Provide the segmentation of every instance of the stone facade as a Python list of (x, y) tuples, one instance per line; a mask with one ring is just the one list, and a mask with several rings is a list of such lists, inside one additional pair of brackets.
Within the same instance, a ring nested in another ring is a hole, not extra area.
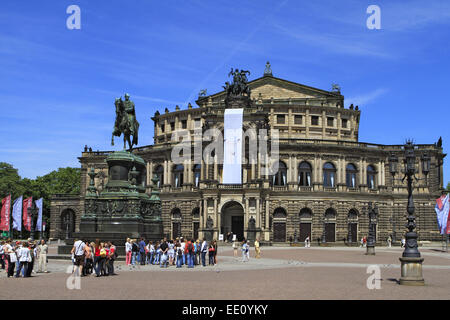
[[(147, 173), (147, 192), (151, 193), (151, 176), (157, 174), (160, 180), (164, 234), (170, 237), (204, 237), (211, 231), (214, 238), (231, 231), (240, 236), (250, 236), (248, 222), (253, 218), (255, 222), (255, 236), (266, 242), (302, 241), (309, 234), (314, 243), (325, 234), (327, 242), (340, 243), (359, 240), (368, 233), (367, 205), (371, 201), (379, 207), (376, 233), (378, 242), (384, 242), (390, 234), (399, 242), (405, 230), (407, 197), (406, 182), (402, 182), (403, 145), (384, 145), (358, 142), (360, 114), (359, 106), (344, 108), (344, 98), (338, 91), (325, 91), (266, 75), (250, 82), (252, 106), (244, 110), (244, 128), (266, 128), (279, 130), (279, 173), (265, 176), (259, 157), (256, 163), (243, 165), (243, 184), (222, 184), (222, 165), (216, 154), (212, 163), (194, 163), (194, 156), (176, 166), (172, 161), (171, 152), (177, 141), (172, 141), (174, 132), (184, 131), (192, 137), (191, 147), (195, 148), (195, 134), (199, 129), (216, 128), (223, 132), (223, 124), (225, 91), (196, 100), (198, 107), (181, 110), (177, 105), (175, 112), (156, 113), (154, 117), (154, 145), (136, 148), (134, 152), (146, 161)], [(417, 229), (419, 240), (440, 240), (434, 209), (435, 201), (443, 187), (443, 148), (436, 144), (416, 145), (417, 181), (414, 186)], [(96, 187), (101, 190), (108, 180), (108, 170), (104, 160), (110, 151), (90, 152), (84, 151), (79, 159), (82, 170), (81, 193), (85, 194), (88, 183), (87, 171), (91, 168), (103, 173), (95, 179)], [(60, 215), (70, 207), (76, 215), (75, 226), (76, 231), (84, 206), (80, 198), (60, 196), (52, 199), (51, 237), (61, 237), (64, 233)], [(399, 159), (396, 172), (393, 176), (390, 171), (390, 158), (393, 154)], [(213, 220), (211, 228), (207, 225), (208, 218)]]

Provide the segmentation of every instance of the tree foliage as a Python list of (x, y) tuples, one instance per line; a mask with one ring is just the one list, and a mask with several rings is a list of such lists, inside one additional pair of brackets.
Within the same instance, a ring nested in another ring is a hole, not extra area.
[(80, 184), (81, 170), (77, 168), (66, 167), (55, 170), (43, 176), (39, 176), (35, 179), (21, 178), (15, 168), (10, 164), (4, 162), (0, 162), (0, 200), (10, 194), (13, 201), (22, 195), (26, 198), (32, 196), (34, 201), (42, 197), (44, 205), (43, 208), (43, 219), (47, 224), (47, 231), (50, 229), (48, 223), (50, 215), (50, 199), (53, 194), (79, 194), (80, 190)]
[(450, 182), (448, 182), (446, 189), (446, 190), (450, 192)]

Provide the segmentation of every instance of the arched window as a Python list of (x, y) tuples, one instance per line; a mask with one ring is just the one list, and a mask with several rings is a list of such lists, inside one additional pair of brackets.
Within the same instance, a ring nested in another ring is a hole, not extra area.
[(312, 170), (311, 166), (308, 162), (304, 161), (302, 162), (301, 162), (298, 169), (299, 171), (298, 178), (298, 182), (300, 186), (311, 186), (311, 174)]
[(323, 183), (324, 187), (335, 187), (335, 179), (336, 171), (335, 167), (332, 163), (328, 162), (324, 164), (323, 169)]
[(163, 185), (164, 181), (164, 171), (163, 166), (160, 165), (156, 167), (153, 173), (157, 176), (158, 179), (157, 186), (159, 188)]
[(328, 208), (325, 212), (325, 218), (329, 220), (331, 219), (335, 219), (336, 217), (336, 213), (335, 209), (331, 208)]
[(353, 221), (358, 219), (358, 211), (355, 209), (350, 209), (348, 213), (348, 219), (349, 221)]
[(278, 163), (278, 171), (271, 176), (271, 182), (273, 186), (285, 186), (287, 183), (286, 179), (287, 175), (287, 168), (284, 162), (280, 161)]
[(274, 211), (273, 217), (276, 218), (286, 218), (287, 215), (285, 209), (280, 207), (278, 209), (277, 207)]
[(374, 166), (370, 165), (367, 168), (367, 180), (368, 188), (371, 189), (375, 189), (376, 187), (376, 181), (375, 179), (376, 175), (376, 171)]
[(356, 166), (350, 163), (346, 165), (346, 184), (348, 188), (356, 188), (356, 177), (357, 171)]
[(176, 165), (175, 165), (173, 169), (173, 177), (174, 175), (173, 187), (177, 188), (181, 187), (183, 183), (184, 173), (184, 166), (180, 164)]
[(302, 208), (300, 211), (299, 216), (300, 220), (305, 219), (311, 219), (312, 217), (312, 213), (311, 209), (307, 208)]
[(195, 164), (193, 168), (194, 180), (194, 185), (195, 187), (199, 187), (199, 185), (201, 174), (201, 165), (199, 164)]

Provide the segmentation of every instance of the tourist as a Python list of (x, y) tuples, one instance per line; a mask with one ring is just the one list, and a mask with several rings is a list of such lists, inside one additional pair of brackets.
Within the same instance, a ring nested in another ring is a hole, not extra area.
[(44, 272), (47, 273), (47, 262), (48, 246), (45, 241), (46, 240), (42, 239), (40, 244), (37, 246), (38, 264), (38, 273)]
[(242, 246), (242, 262), (250, 261), (249, 260), (249, 254), (248, 256), (249, 250), (249, 246), (248, 241), (245, 241), (244, 239)]
[(31, 257), (30, 250), (28, 247), (28, 243), (25, 242), (16, 253), (18, 258), (19, 266), (16, 273), (15, 277), (18, 278), (22, 269), (23, 269), (23, 277), (28, 277), (28, 265), (31, 261)]
[(403, 237), (401, 241), (401, 248), (404, 248), (406, 244), (406, 239)]
[(257, 238), (254, 244), (255, 248), (255, 252), (256, 256), (255, 256), (256, 258), (260, 258), (260, 248), (259, 239)]
[(308, 235), (305, 240), (305, 247), (308, 248), (310, 247), (310, 238)]
[(102, 276), (106, 276), (107, 274), (107, 262), (108, 262), (107, 258), (109, 253), (109, 249), (107, 246), (104, 242), (101, 243), (100, 258), (101, 267), (100, 269), (100, 273)]
[(159, 265), (161, 253), (159, 241), (157, 241), (155, 245), (155, 258), (153, 264)]
[(170, 240), (168, 244), (169, 249), (168, 250), (169, 265), (174, 265), (175, 251), (174, 243), (173, 240)]
[(127, 238), (125, 245), (126, 261), (126, 265), (128, 266), (132, 265), (131, 264), (132, 248), (131, 239), (129, 238)]
[(154, 264), (153, 263), (155, 256), (155, 247), (152, 242), (151, 240), (149, 243), (150, 260), (150, 264)]
[(186, 251), (185, 253), (186, 246), (186, 242), (185, 244), (184, 239), (182, 236), (180, 239), (181, 243), (179, 244), (181, 244), (181, 248), (183, 252), (182, 261), (182, 265), (186, 264)]
[(137, 244), (135, 239), (134, 238), (131, 242), (132, 246), (132, 259), (131, 263), (133, 267), (134, 268), (136, 264), (137, 256), (138, 256), (139, 248)]
[(201, 247), (201, 255), (202, 263), (203, 267), (206, 267), (206, 254), (208, 251), (208, 243), (207, 243), (205, 238), (203, 238), (203, 241)]
[(167, 262), (168, 264), (168, 254), (167, 256), (168, 248), (167, 240), (165, 237), (160, 246), (161, 254), (160, 263), (160, 267), (168, 267)]
[(194, 266), (194, 243), (193, 245), (194, 240), (192, 239), (188, 241), (186, 245), (186, 251), (185, 253), (187, 257), (187, 260), (188, 268), (193, 268)]
[(232, 245), (232, 246), (234, 253), (234, 257), (237, 257), (237, 254), (238, 250), (236, 240), (233, 240)]
[(97, 238), (96, 240), (94, 250), (94, 269), (97, 277), (99, 277), (103, 266), (102, 265), (103, 262), (100, 255), (100, 251), (102, 250), (102, 247), (100, 242)]
[(85, 262), (85, 242), (81, 240), (74, 241), (74, 245), (71, 251), (71, 254), (73, 254), (75, 259), (75, 268), (77, 271), (76, 275), (82, 275), (82, 272), (83, 266)]
[(217, 257), (218, 247), (217, 242), (218, 241), (214, 240), (213, 241), (214, 254), (213, 255), (214, 265), (217, 265)]
[(112, 242), (108, 242), (108, 246), (109, 250), (107, 258), (108, 264), (107, 262), (108, 271), (107, 275), (116, 275), (116, 273), (114, 271), (114, 262), (117, 257), (116, 248), (113, 244)]
[(85, 264), (83, 270), (83, 276), (86, 276), (92, 274), (93, 266), (93, 251), (91, 246), (90, 245), (88, 240), (86, 240), (85, 243)]
[(199, 240), (197, 239), (194, 243), (194, 265), (199, 265), (199, 261), (200, 247)]
[(7, 278), (12, 277), (14, 276), (14, 272), (15, 266), (17, 262), (17, 256), (14, 249), (11, 244), (11, 239), (7, 239), (5, 247), (4, 245), (4, 251), (6, 256), (7, 266)]
[(177, 243), (176, 246), (176, 266), (177, 268), (181, 268), (182, 264), (181, 266), (183, 252), (182, 252), (180, 243)]
[(0, 257), (1, 269), (4, 270), (5, 270), (5, 255), (4, 251), (5, 252), (4, 248), (5, 244), (5, 241), (1, 241), (0, 244)]
[(30, 240), (28, 243), (28, 248), (30, 251), (30, 253), (31, 261), (29, 261), (28, 266), (26, 273), (27, 277), (31, 277), (31, 273), (33, 272), (35, 259), (36, 255), (36, 247), (35, 242)]
[(392, 239), (390, 234), (389, 237), (387, 239), (387, 244), (388, 248), (390, 248), (392, 244)]
[(212, 241), (209, 245), (208, 252), (209, 261), (209, 265), (214, 265), (214, 248), (213, 243)]
[(141, 237), (141, 241), (139, 243), (139, 257), (140, 265), (145, 265), (145, 248), (146, 244), (145, 243), (144, 238)]

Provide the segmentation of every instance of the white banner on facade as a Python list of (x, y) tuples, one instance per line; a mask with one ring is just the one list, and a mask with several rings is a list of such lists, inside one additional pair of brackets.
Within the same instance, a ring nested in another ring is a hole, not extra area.
[(224, 116), (224, 152), (223, 175), (223, 184), (242, 184), (242, 137), (243, 115), (243, 109), (226, 109)]

